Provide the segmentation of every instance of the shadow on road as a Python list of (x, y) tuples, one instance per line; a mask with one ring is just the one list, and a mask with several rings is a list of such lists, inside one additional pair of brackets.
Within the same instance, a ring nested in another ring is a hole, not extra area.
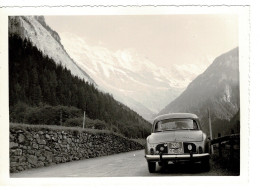
[(158, 167), (156, 171), (157, 174), (166, 175), (166, 174), (171, 175), (176, 174), (174, 175), (179, 175), (192, 174), (205, 173), (205, 172), (200, 163), (177, 163), (173, 164), (169, 164), (166, 166)]

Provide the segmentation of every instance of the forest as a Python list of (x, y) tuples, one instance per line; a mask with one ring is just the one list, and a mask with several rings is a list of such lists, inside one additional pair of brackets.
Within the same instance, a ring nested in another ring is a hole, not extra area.
[(135, 112), (123, 104), (115, 100), (112, 95), (100, 91), (93, 85), (77, 77), (72, 75), (70, 71), (62, 66), (61, 63), (56, 64), (52, 59), (45, 55), (40, 51), (28, 40), (15, 35), (9, 35), (9, 100), (10, 122), (33, 124), (61, 125), (68, 126), (77, 126), (82, 127), (83, 117), (83, 112), (86, 111), (86, 127), (98, 129), (107, 129), (121, 134), (130, 138), (145, 138), (150, 132), (151, 124), (145, 120)]

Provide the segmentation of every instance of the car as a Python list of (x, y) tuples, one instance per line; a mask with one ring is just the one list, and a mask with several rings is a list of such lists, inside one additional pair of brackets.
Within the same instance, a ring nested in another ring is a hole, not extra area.
[(157, 162), (160, 166), (166, 166), (170, 163), (187, 162), (191, 162), (192, 164), (196, 162), (200, 162), (202, 166), (205, 171), (209, 171), (210, 167), (209, 161), (210, 155), (210, 147), (209, 140), (206, 134), (201, 130), (201, 126), (197, 115), (190, 113), (171, 113), (169, 114), (161, 115), (155, 118), (152, 126), (152, 130), (151, 135), (148, 136), (146, 140), (145, 152), (145, 156), (148, 165), (148, 169), (150, 173), (154, 173), (156, 170), (156, 166)]

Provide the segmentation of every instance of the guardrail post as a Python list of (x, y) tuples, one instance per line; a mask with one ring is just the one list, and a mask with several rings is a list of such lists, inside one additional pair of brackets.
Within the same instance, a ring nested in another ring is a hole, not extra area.
[(83, 130), (85, 126), (85, 112), (84, 110), (83, 123)]
[[(221, 140), (219, 138), (218, 145), (219, 153), (219, 157), (222, 157), (222, 153)], [(221, 133), (218, 133), (218, 138), (222, 137), (221, 136)]]
[[(214, 139), (213, 138), (211, 124), (211, 122), (210, 111), (208, 107), (208, 116), (209, 126), (210, 140)], [(210, 145), (210, 148), (211, 152), (209, 153), (214, 154), (214, 152), (213, 145)]]
[[(230, 146), (230, 159), (231, 165), (234, 158), (234, 138), (231, 136), (230, 138), (229, 142)], [(234, 129), (231, 129), (231, 135), (232, 135), (233, 133), (234, 135)]]
[(62, 110), (60, 110), (60, 126), (62, 126)]

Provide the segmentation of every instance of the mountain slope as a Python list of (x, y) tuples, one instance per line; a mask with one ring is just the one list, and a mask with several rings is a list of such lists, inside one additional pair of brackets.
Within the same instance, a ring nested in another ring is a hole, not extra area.
[(94, 86), (75, 76), (73, 76), (69, 70), (57, 64), (51, 59), (43, 54), (28, 39), (22, 39), (19, 35), (9, 34), (9, 107), (10, 121), (15, 122), (31, 124), (47, 124), (75, 126), (82, 127), (83, 111), (85, 111), (86, 117), (86, 126), (97, 129), (107, 129), (124, 135), (130, 138), (143, 138), (149, 134), (151, 124), (146, 121), (139, 115), (135, 112), (117, 101), (109, 94), (101, 92)]
[(60, 41), (60, 38), (57, 32), (54, 31), (46, 24), (43, 16), (9, 16), (9, 34), (16, 34), (23, 38), (29, 39), (41, 52), (54, 60), (56, 64), (60, 64), (70, 70), (73, 75), (85, 80), (86, 81), (95, 85), (95, 83), (86, 72), (81, 69), (71, 58), (67, 53), (64, 48)]
[[(62, 42), (72, 57), (87, 73), (91, 75), (100, 88), (107, 92), (111, 93), (117, 99), (135, 110), (144, 117), (149, 120), (147, 117), (151, 118), (180, 94), (195, 77), (202, 72), (204, 68), (195, 67), (191, 64), (173, 64), (172, 68), (170, 69), (163, 68), (157, 65), (143, 55), (130, 48), (115, 50), (109, 48), (102, 44), (97, 45), (93, 45), (85, 39), (79, 37), (74, 34), (65, 32), (60, 34), (62, 38)], [(149, 109), (149, 116), (147, 116), (147, 112), (143, 113)], [(138, 103), (138, 107), (136, 107), (134, 103)], [(204, 60), (206, 64), (208, 62)]]
[(162, 114), (174, 112), (189, 112), (197, 114), (201, 118), (203, 127), (206, 131), (208, 130), (207, 115), (207, 110), (209, 107), (212, 122), (215, 126), (220, 124), (219, 122), (220, 120), (224, 129), (225, 126), (238, 111), (240, 106), (239, 89), (239, 73), (238, 48), (236, 48), (216, 58), (203, 74), (199, 75), (196, 79), (191, 82), (187, 88), (182, 94), (163, 109), (163, 110), (158, 113)]

